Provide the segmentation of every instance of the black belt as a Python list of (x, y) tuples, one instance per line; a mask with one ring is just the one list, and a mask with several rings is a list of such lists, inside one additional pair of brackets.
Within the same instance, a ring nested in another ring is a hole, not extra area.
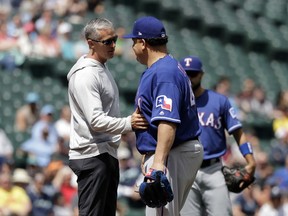
[(213, 158), (211, 159), (203, 160), (201, 166), (201, 168), (204, 168), (212, 165), (221, 161), (220, 160), (219, 158)]

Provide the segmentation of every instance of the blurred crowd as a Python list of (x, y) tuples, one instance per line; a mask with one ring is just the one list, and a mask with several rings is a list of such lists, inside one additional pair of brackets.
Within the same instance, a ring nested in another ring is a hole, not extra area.
[[(27, 0), (2, 0), (0, 4), (0, 68), (8, 71), (12, 71), (16, 68), (21, 66), (27, 58), (45, 59), (46, 58), (61, 58), (65, 60), (75, 60), (88, 51), (84, 38), (81, 32), (83, 25), (87, 21), (87, 14), (92, 14), (94, 17), (103, 13), (104, 9), (103, 0)], [(122, 54), (123, 46), (125, 42), (119, 39), (116, 54)], [(120, 37), (126, 30), (120, 26), (117, 31)]]
[[(70, 216), (77, 215), (77, 185), (75, 177), (68, 165), (70, 118), (71, 113), (68, 105), (63, 106), (61, 110), (55, 110), (54, 104), (39, 104), (40, 99), (38, 92), (29, 92), (25, 99), (25, 103), (16, 111), (14, 125), (15, 131), (28, 134), (27, 138), (17, 149), (10, 140), (4, 130), (0, 130), (0, 216), (12, 215), (17, 216), (33, 215), (38, 216)], [(250, 216), (277, 215), (287, 211), (288, 205), (288, 89), (283, 89), (278, 95), (275, 101), (268, 100), (264, 86), (257, 86), (256, 81), (248, 78), (242, 83), (241, 90), (237, 94), (231, 93), (232, 83), (229, 77), (222, 77), (215, 82), (214, 90), (225, 95), (229, 98), (232, 105), (236, 108), (238, 117), (244, 124), (244, 128), (249, 142), (253, 145), (257, 164), (255, 184), (240, 194), (231, 194), (234, 216)], [(0, 5), (0, 68), (7, 71), (12, 71), (22, 65), (26, 58), (62, 58), (66, 60), (74, 60), (88, 51), (82, 34), (73, 35), (73, 28), (78, 25), (82, 25), (88, 12), (100, 15), (105, 9), (102, 0), (1, 0)], [(118, 215), (144, 215), (144, 206), (135, 192), (134, 184), (141, 173), (141, 157), (135, 147), (135, 140), (134, 133), (122, 135), (122, 141), (118, 152), (120, 168), (119, 202)], [(232, 166), (240, 165), (245, 162), (240, 153), (236, 143), (227, 135), (229, 150), (223, 158), (223, 163)], [(257, 121), (269, 126), (272, 133), (265, 146), (261, 137), (261, 129), (256, 130), (253, 126)], [(129, 52), (123, 52), (127, 46), (120, 38), (117, 44), (116, 55), (130, 55)], [(119, 35), (124, 34), (126, 30), (120, 27), (116, 30)], [(59, 117), (55, 117), (56, 112), (60, 113)]]
[[(4, 70), (11, 71), (22, 66), (27, 59), (40, 59), (55, 58), (69, 61), (73, 61), (77, 59), (82, 55), (89, 51), (82, 33), (83, 24), (87, 22), (90, 18), (101, 15), (104, 10), (103, 0), (25, 0), (5, 0), (0, 2), (1, 6), (0, 11), (0, 67)], [(129, 59), (133, 58), (132, 52), (127, 51), (131, 46), (130, 41), (120, 38), (125, 32), (125, 28), (119, 26), (115, 29), (119, 37), (117, 42), (117, 46), (115, 52), (115, 56), (120, 55), (124, 58)]]
[[(236, 108), (238, 117), (242, 121), (247, 138), (254, 148), (254, 154), (257, 165), (256, 170), (256, 181), (249, 189), (240, 194), (231, 194), (232, 203), (234, 216), (243, 216), (288, 215), (288, 123), (288, 89), (280, 91), (275, 101), (271, 101), (267, 98), (265, 90), (262, 86), (258, 86), (254, 80), (246, 78), (242, 84), (240, 92), (236, 94), (231, 94), (231, 83), (230, 79), (226, 77), (221, 77), (214, 87), (214, 90), (225, 95), (229, 98), (232, 105)], [(236, 143), (232, 141), (231, 137), (227, 136), (229, 146), (229, 150), (223, 158), (223, 162), (229, 166), (238, 166), (246, 163), (239, 151)], [(262, 128), (267, 128), (271, 129), (271, 135), (266, 136), (267, 131)], [(260, 138), (265, 136), (265, 140)]]

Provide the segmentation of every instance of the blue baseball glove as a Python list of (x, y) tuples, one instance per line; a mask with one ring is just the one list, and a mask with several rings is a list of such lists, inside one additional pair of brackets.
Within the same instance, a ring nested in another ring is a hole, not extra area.
[[(172, 201), (174, 197), (170, 184), (166, 176), (163, 171), (156, 170), (152, 169), (150, 169), (145, 176), (144, 180), (141, 184), (139, 190), (140, 196), (145, 205), (146, 205), (152, 208), (158, 208), (166, 205), (167, 203)], [(150, 180), (150, 182), (146, 181)]]

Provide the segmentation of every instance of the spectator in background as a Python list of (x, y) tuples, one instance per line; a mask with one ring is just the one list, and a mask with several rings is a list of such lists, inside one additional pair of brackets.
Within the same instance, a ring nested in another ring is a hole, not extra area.
[(283, 191), (277, 186), (275, 186), (271, 188), (270, 196), (270, 200), (262, 206), (260, 207), (259, 211), (258, 216), (284, 216), (288, 215), (288, 211), (287, 204), (288, 203), (284, 202), (284, 198)]
[(61, 49), (61, 55), (64, 60), (75, 60), (76, 58), (74, 47), (74, 43), (76, 43), (71, 39), (72, 25), (69, 23), (63, 21), (59, 24), (58, 29), (58, 38), (57, 36)]
[(43, 167), (48, 165), (51, 159), (51, 155), (57, 150), (58, 134), (54, 124), (53, 118), (54, 108), (52, 105), (46, 104), (41, 110), (40, 114), (40, 118), (33, 126), (31, 132), (31, 138), (21, 144), (21, 148), (24, 152), (28, 153), (28, 163), (31, 163), (37, 166)]
[(255, 156), (257, 168), (255, 174), (255, 178), (257, 179), (257, 183), (262, 187), (265, 185), (266, 181), (273, 173), (274, 169), (272, 165), (271, 165), (269, 161), (269, 157), (267, 153), (263, 151), (256, 153)]
[(241, 89), (237, 96), (237, 104), (238, 102), (240, 120), (246, 121), (245, 120), (247, 119), (247, 115), (246, 110), (250, 109), (248, 107), (248, 106), (253, 97), (253, 92), (255, 88), (256, 84), (255, 84), (254, 80), (250, 79), (251, 78), (246, 78), (244, 81)]
[(40, 58), (55, 58), (60, 56), (61, 52), (60, 45), (58, 41), (55, 37), (52, 36), (53, 32), (52, 33), (52, 28), (49, 24), (45, 25), (39, 29), (39, 36), (38, 36), (33, 44), (33, 52), (32, 50), (33, 57)]
[[(35, 26), (36, 30), (40, 33), (39, 37), (40, 35), (41, 37), (41, 32), (44, 30), (47, 38), (53, 39), (57, 36), (57, 32), (58, 22), (56, 18), (55, 20), (53, 9), (51, 6), (51, 4), (46, 4), (48, 3), (42, 2), (44, 3), (42, 8), (40, 8), (44, 11), (40, 12), (40, 16), (35, 22)], [(48, 32), (47, 27), (49, 27), (49, 31)], [(39, 14), (39, 11), (38, 12)]]
[(23, 28), (23, 24), (21, 20), (21, 16), (19, 14), (15, 14), (17, 15), (14, 15), (10, 21), (8, 21), (7, 26), (7, 36), (13, 38), (15, 38), (22, 34), (23, 29), (21, 28)]
[(62, 205), (71, 208), (71, 204), (75, 194), (77, 193), (77, 186), (76, 177), (72, 170), (67, 166), (66, 165), (59, 169), (54, 178), (52, 182), (53, 185), (56, 190), (62, 194), (63, 201)]
[(43, 168), (42, 173), (44, 174), (45, 178), (45, 182), (44, 189), (43, 189), (47, 195), (48, 194), (50, 197), (54, 197), (59, 191), (58, 188), (55, 188), (53, 181), (55, 177), (59, 170), (60, 170), (64, 167), (64, 163), (60, 160), (51, 160), (49, 164), (45, 167)]
[(130, 197), (134, 192), (134, 187), (136, 180), (141, 173), (140, 166), (136, 166), (132, 159), (132, 155), (129, 149), (121, 143), (119, 148), (117, 154), (119, 161), (120, 175), (120, 179), (118, 189), (118, 196), (119, 198), (124, 197)]
[(14, 169), (12, 177), (13, 184), (16, 186), (18, 186), (24, 189), (25, 191), (29, 185), (30, 184), (32, 179), (26, 170), (21, 168), (17, 168), (15, 169)]
[(274, 133), (276, 138), (278, 138), (283, 132), (288, 131), (288, 90), (282, 90), (277, 97), (276, 106), (276, 116), (272, 124)]
[(82, 23), (87, 11), (88, 7), (87, 1), (85, 0), (71, 0), (70, 3), (68, 10), (69, 18), (69, 22), (75, 24), (80, 24)]
[(63, 161), (64, 164), (68, 164), (68, 159), (69, 159), (68, 155), (69, 151), (70, 129), (70, 125), (71, 111), (69, 106), (67, 105), (65, 105), (61, 108), (60, 117), (55, 123), (55, 127), (59, 136), (57, 145), (57, 149), (55, 153), (54, 152), (51, 159), (54, 160), (54, 159)]
[(249, 96), (241, 98), (241, 110), (245, 118), (249, 118), (248, 116), (252, 115), (253, 117), (258, 118), (259, 118), (259, 120), (269, 121), (273, 119), (274, 117), (274, 107), (271, 101), (270, 101), (266, 98), (266, 94), (264, 89), (260, 86), (255, 86), (252, 92), (252, 95), (248, 97)]
[(14, 149), (13, 145), (10, 140), (6, 134), (4, 130), (0, 129), (0, 147), (1, 151), (0, 152), (0, 161), (12, 161), (13, 159), (13, 153)]
[[(19, 9), (19, 13), (21, 14), (21, 19), (23, 23), (23, 28), (25, 31), (31, 43), (34, 43), (34, 42), (38, 36), (38, 32), (36, 29), (35, 23), (36, 21), (39, 17), (38, 13), (42, 10), (40, 2), (22, 1), (21, 5)], [(32, 50), (32, 44), (31, 45), (30, 44)]]
[(47, 139), (51, 144), (56, 145), (56, 144), (58, 140), (58, 134), (55, 126), (54, 119), (54, 106), (50, 104), (45, 104), (41, 109), (40, 113), (40, 117), (38, 121), (34, 124), (31, 130), (31, 132), (32, 138), (39, 139), (37, 138), (42, 138), (44, 129), (47, 129), (49, 134), (48, 135)]
[(129, 150), (127, 146), (123, 145), (123, 141), (118, 149), (118, 155), (120, 171), (120, 177), (118, 189), (118, 200), (120, 204), (125, 207), (122, 209), (126, 209), (128, 215), (129, 214), (129, 210), (133, 209), (137, 209), (139, 211), (145, 212), (145, 206), (143, 202), (141, 200), (139, 194), (135, 192), (135, 185), (136, 181), (141, 174), (141, 168), (135, 162), (130, 150)]
[(54, 215), (58, 216), (72, 216), (73, 214), (73, 212), (72, 207), (66, 205), (68, 204), (65, 203), (65, 199), (62, 193), (60, 192), (58, 192), (55, 196), (53, 200), (53, 211)]
[(39, 120), (39, 109), (38, 105), (39, 101), (39, 96), (37, 93), (33, 92), (29, 92), (26, 96), (25, 102), (27, 103), (21, 107), (16, 111), (15, 124), (15, 130), (21, 132), (29, 132), (35, 122)]
[(115, 56), (120, 56), (124, 59), (130, 61), (135, 59), (135, 56), (132, 50), (131, 51), (132, 41), (130, 40), (126, 40), (121, 37), (126, 33), (126, 31), (124, 27), (118, 27), (116, 30), (116, 34), (118, 35), (118, 39), (116, 43), (115, 54)]
[(267, 120), (272, 120), (274, 117), (274, 107), (271, 101), (268, 100), (266, 96), (266, 93), (263, 87), (259, 86), (256, 86), (253, 92), (253, 97), (250, 102), (250, 106), (251, 110), (252, 113), (257, 115), (259, 118), (263, 118)]
[(275, 137), (276, 135), (276, 139), (272, 140), (271, 143), (271, 148), (269, 152), (269, 159), (272, 165), (276, 167), (284, 167), (285, 165), (286, 157), (288, 154), (288, 129), (286, 128), (279, 128), (276, 132)]
[(51, 161), (59, 160), (65, 164), (66, 165), (68, 165), (69, 159), (69, 155), (68, 157), (69, 151), (69, 143), (68, 143), (60, 136), (59, 136), (55, 152), (51, 154)]
[(2, 69), (6, 71), (12, 72), (19, 66), (23, 63), (24, 58), (19, 49), (19, 46), (17, 38), (7, 36), (7, 24), (5, 20), (1, 22), (0, 23), (0, 42), (1, 40), (0, 47), (0, 69)]
[(31, 215), (34, 216), (52, 216), (53, 210), (53, 197), (52, 197), (45, 193), (44, 189), (45, 181), (45, 176), (41, 173), (36, 173), (36, 174), (33, 180), (27, 190), (28, 195), (32, 203), (32, 208)]
[(288, 131), (288, 107), (286, 108), (284, 108), (280, 111), (282, 111), (281, 115), (273, 120), (272, 125), (275, 137), (278, 138), (279, 138), (283, 135), (282, 134)]
[(288, 90), (283, 90), (279, 92), (276, 98), (276, 109), (281, 113), (278, 115), (281, 115), (282, 110), (285, 110), (288, 106)]
[(27, 216), (31, 209), (31, 203), (29, 197), (24, 189), (18, 186), (13, 185), (12, 181), (12, 177), (10, 173), (0, 173), (0, 215), (4, 215), (4, 216), (8, 215), (23, 216)]
[(238, 108), (236, 99), (235, 95), (232, 94), (231, 89), (231, 82), (230, 78), (226, 76), (222, 76), (217, 82), (214, 87), (214, 90), (218, 93), (225, 95), (229, 100), (231, 104), (238, 113)]
[(87, 0), (88, 6), (88, 11), (93, 12), (97, 14), (99, 14), (103, 13), (103, 12), (105, 8), (104, 7), (104, 3), (103, 5), (104, 0)]
[(74, 49), (75, 55), (77, 59), (81, 57), (83, 55), (89, 52), (89, 48), (87, 46), (86, 40), (84, 36), (85, 35), (81, 35), (81, 38), (80, 36), (79, 40), (76, 41), (74, 45)]
[(280, 189), (288, 194), (288, 154), (286, 154), (284, 165), (280, 167), (277, 167), (274, 172), (268, 179), (270, 181), (274, 182)]
[(55, 14), (59, 17), (64, 17), (68, 14), (69, 8), (71, 5), (71, 0), (59, 0), (55, 2), (54, 3), (54, 9), (53, 7)]
[[(253, 95), (253, 92), (256, 86), (255, 82), (254, 80), (250, 78), (246, 78), (243, 83), (241, 90), (238, 94), (238, 98), (241, 100), (248, 100), (252, 99)], [(241, 104), (241, 101), (240, 102)]]
[(36, 166), (40, 167), (44, 167), (48, 165), (51, 160), (51, 157), (54, 152), (56, 152), (56, 143), (49, 141), (50, 131), (47, 126), (43, 126), (41, 133), (41, 137), (37, 137), (40, 135), (37, 134), (37, 136), (33, 136), (29, 139), (23, 143), (21, 144), (20, 149), (24, 151), (28, 156), (27, 161), (27, 163), (36, 165)]
[(71, 111), (69, 106), (68, 105), (64, 105), (61, 109), (60, 113), (60, 117), (59, 119), (55, 121), (55, 125), (58, 135), (63, 138), (65, 142), (69, 144), (70, 134), (70, 125)]
[(259, 205), (256, 200), (254, 196), (254, 187), (259, 187), (257, 186), (253, 185), (247, 190), (245, 190), (234, 199), (232, 203), (233, 209), (232, 207), (233, 212), (233, 216), (256, 216), (259, 209)]

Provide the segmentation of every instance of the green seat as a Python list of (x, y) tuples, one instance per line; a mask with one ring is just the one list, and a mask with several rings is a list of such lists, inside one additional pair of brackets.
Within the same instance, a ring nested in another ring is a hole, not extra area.
[(259, 16), (263, 15), (263, 11), (265, 7), (265, 1), (253, 0), (245, 0), (243, 7), (243, 9), (254, 15)]
[(199, 10), (199, 9), (198, 5), (196, 1), (184, 0), (179, 0), (180, 9), (181, 13), (181, 16), (178, 23), (177, 23), (179, 27), (185, 28), (189, 28), (195, 30), (200, 30), (203, 26), (203, 17)]
[(143, 11), (150, 15), (155, 15), (153, 16), (159, 17), (160, 13), (158, 12), (160, 12), (159, 8), (161, 7), (160, 1), (156, 0), (141, 0), (140, 2), (139, 0), (136, 8), (137, 11)]
[(271, 0), (267, 0), (267, 1), (264, 12), (266, 17), (278, 24), (287, 24), (287, 18), (288, 20), (287, 11), (287, 1), (285, 0), (276, 0), (278, 1)]
[[(181, 12), (182, 14), (179, 4), (175, 4), (175, 1), (171, 0), (164, 0), (166, 1), (161, 1), (160, 13), (160, 17), (164, 20), (168, 20), (176, 22), (178, 22), (178, 19), (181, 18)], [(172, 15), (173, 13), (173, 17)]]
[(247, 38), (247, 42), (246, 46), (249, 50), (253, 51), (262, 52), (266, 52), (268, 44), (267, 37), (266, 39), (264, 33), (260, 27), (251, 15), (247, 12), (243, 10), (238, 10), (236, 13), (237, 18), (238, 18), (240, 23), (243, 27)]
[(235, 15), (235, 12), (226, 4), (222, 2), (218, 2), (214, 4), (218, 15), (221, 19), (221, 22), (224, 24), (225, 28), (225, 40), (229, 43), (231, 43), (236, 44), (240, 46), (244, 44), (246, 39), (244, 29)]

